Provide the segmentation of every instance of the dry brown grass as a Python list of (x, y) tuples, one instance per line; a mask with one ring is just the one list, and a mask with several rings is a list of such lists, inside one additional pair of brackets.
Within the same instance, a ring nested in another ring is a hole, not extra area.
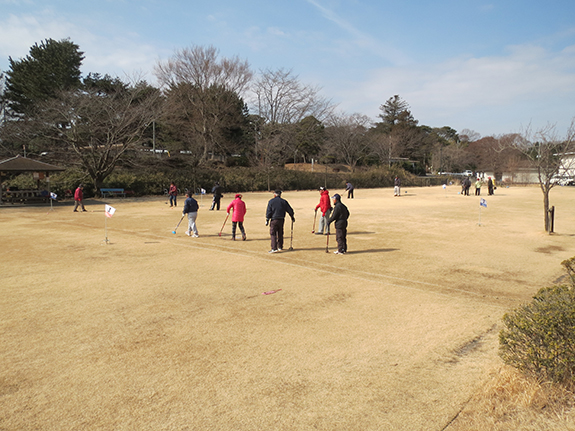
[[(108, 222), (109, 245), (104, 245), (104, 200), (88, 201), (89, 213), (73, 213), (70, 206), (60, 205), (50, 214), (45, 207), (0, 207), (0, 430), (348, 430), (443, 430), (463, 408), (453, 427), (468, 416), (481, 423), (507, 424), (504, 412), (493, 415), (484, 402), (493, 398), (488, 389), (472, 398), (492, 377), (489, 371), (502, 366), (497, 354), (497, 329), (504, 312), (524, 301), (562, 274), (561, 261), (575, 255), (575, 213), (569, 210), (575, 197), (575, 187), (553, 190), (551, 203), (557, 207), (556, 235), (542, 233), (542, 195), (537, 188), (500, 189), (482, 212), (482, 225), (478, 226), (478, 198), (457, 195), (459, 187), (447, 188), (405, 188), (401, 198), (394, 198), (391, 190), (357, 190), (355, 200), (345, 200), (351, 211), (347, 256), (325, 254), (326, 238), (310, 234), (319, 192), (285, 192), (295, 210), (294, 251), (268, 255), (269, 238), (264, 215), (269, 193), (245, 193), (247, 241), (230, 241), (229, 221), (222, 237), (217, 236), (226, 213), (208, 210), (205, 199), (198, 218), (199, 239), (170, 234), (181, 215), (158, 198), (109, 200), (118, 211)], [(545, 413), (550, 407), (533, 409), (538, 428), (532, 426), (531, 417), (515, 415), (513, 424), (527, 429), (552, 429), (574, 422), (567, 413), (559, 419)], [(529, 393), (528, 387), (510, 387), (513, 394)], [(282, 289), (273, 295), (261, 295), (272, 289)]]
[(546, 431), (575, 430), (575, 394), (567, 388), (556, 384), (542, 383), (531, 377), (527, 377), (511, 367), (502, 366), (471, 400), (468, 407), (464, 409), (446, 430), (453, 431), (463, 430), (490, 431), (518, 430), (519, 431), (536, 430)]

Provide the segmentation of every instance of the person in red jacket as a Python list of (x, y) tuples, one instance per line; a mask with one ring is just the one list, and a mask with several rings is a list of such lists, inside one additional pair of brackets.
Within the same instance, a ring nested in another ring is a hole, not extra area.
[(319, 208), (321, 212), (321, 216), (319, 222), (318, 231), (315, 233), (318, 235), (323, 235), (324, 233), (329, 234), (329, 225), (327, 222), (330, 216), (332, 208), (329, 195), (329, 191), (324, 188), (325, 187), (320, 187), (320, 203), (316, 206), (315, 210), (316, 214)]
[(75, 191), (74, 196), (75, 203), (74, 208), (74, 212), (78, 212), (77, 211), (78, 206), (81, 206), (83, 212), (87, 212), (87, 211), (84, 206), (83, 201), (83, 186), (81, 183)]
[(169, 197), (170, 207), (176, 206), (177, 208), (177, 195), (178, 193), (177, 188), (174, 182), (171, 182), (168, 193)]
[(236, 194), (234, 200), (228, 205), (227, 210), (228, 216), (231, 210), (233, 211), (232, 216), (232, 238), (235, 242), (236, 230), (238, 226), (242, 234), (242, 240), (246, 241), (246, 235), (245, 230), (243, 225), (244, 217), (246, 213), (246, 206), (241, 194)]

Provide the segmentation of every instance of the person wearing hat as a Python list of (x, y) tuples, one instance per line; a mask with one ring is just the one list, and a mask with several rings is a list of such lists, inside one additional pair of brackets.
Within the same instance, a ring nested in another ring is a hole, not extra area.
[(318, 235), (324, 234), (324, 231), (329, 234), (329, 226), (327, 222), (330, 216), (332, 208), (330, 202), (329, 191), (324, 188), (325, 187), (320, 187), (320, 200), (319, 204), (315, 207), (315, 211), (317, 214), (317, 210), (320, 209), (322, 214), (319, 221), (318, 231), (315, 233)]
[(232, 237), (231, 239), (235, 241), (236, 231), (238, 225), (242, 235), (242, 240), (246, 241), (246, 235), (243, 224), (244, 218), (246, 211), (246, 207), (245, 203), (242, 199), (242, 194), (236, 194), (234, 200), (228, 205), (227, 210), (227, 214), (229, 215), (231, 209), (233, 211), (232, 216)]
[(215, 210), (213, 209), (217, 207), (218, 212), (220, 209), (220, 201), (223, 196), (222, 193), (223, 190), (219, 183), (220, 182), (215, 182), (215, 183), (212, 189), (213, 199), (212, 204), (210, 210)]
[(285, 199), (281, 198), (282, 190), (274, 190), (274, 197), (268, 203), (266, 214), (266, 226), (270, 225), (271, 247), (270, 253), (275, 253), (283, 250), (285, 214), (288, 213), (292, 219), (292, 223), (295, 222), (294, 211), (290, 205)]
[(196, 222), (199, 206), (197, 200), (193, 198), (193, 191), (187, 191), (186, 194), (187, 198), (184, 203), (183, 215), (188, 214), (188, 229), (185, 233), (189, 236), (191, 236), (195, 238), (199, 237), (198, 228), (197, 230)]
[(338, 254), (345, 254), (347, 251), (347, 228), (349, 215), (349, 210), (341, 201), (341, 197), (339, 194), (335, 194), (332, 198), (334, 207), (332, 214), (328, 221), (328, 225), (335, 221), (336, 235), (336, 239), (338, 246), (338, 250), (333, 253)]
[(83, 184), (79, 184), (79, 185), (75, 191), (74, 196), (75, 203), (74, 208), (74, 212), (77, 212), (77, 207), (81, 206), (83, 212), (87, 212), (87, 211), (84, 206), (83, 201), (83, 188), (84, 188)]

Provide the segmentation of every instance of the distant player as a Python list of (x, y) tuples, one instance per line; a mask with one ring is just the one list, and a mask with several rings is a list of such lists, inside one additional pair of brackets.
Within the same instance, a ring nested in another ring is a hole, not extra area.
[(348, 193), (347, 198), (350, 199), (350, 198), (353, 199), (354, 197), (354, 186), (348, 181), (346, 181), (346, 187), (345, 191)]
[(81, 206), (83, 212), (87, 212), (87, 211), (84, 206), (83, 201), (83, 184), (79, 184), (79, 185), (75, 191), (74, 196), (75, 203), (74, 208), (74, 212), (77, 212), (77, 207)]
[(169, 197), (170, 207), (177, 206), (177, 195), (178, 193), (177, 188), (174, 182), (171, 182), (168, 193)]
[(223, 196), (222, 194), (223, 190), (219, 183), (220, 182), (216, 182), (213, 187), (212, 189), (213, 199), (212, 204), (210, 210), (214, 210), (215, 207), (219, 212), (220, 208), (220, 203), (221, 199)]
[(397, 175), (394, 180), (394, 196), (400, 196), (401, 194), (400, 189), (401, 185), (401, 181), (399, 177)]

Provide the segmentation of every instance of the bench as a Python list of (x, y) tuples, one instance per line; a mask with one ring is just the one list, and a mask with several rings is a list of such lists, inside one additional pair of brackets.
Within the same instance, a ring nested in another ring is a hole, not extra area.
[(123, 188), (101, 188), (100, 191), (102, 195), (103, 198), (107, 197), (111, 197), (118, 196), (124, 197), (127, 195), (126, 194)]

